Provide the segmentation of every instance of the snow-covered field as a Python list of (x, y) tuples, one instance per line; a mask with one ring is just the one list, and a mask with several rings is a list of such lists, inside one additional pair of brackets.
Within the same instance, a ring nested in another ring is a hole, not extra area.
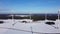
[[(55, 23), (55, 25), (48, 25), (44, 23), (47, 21), (38, 21), (31, 23), (22, 23), (18, 20), (12, 21), (14, 20), (9, 19), (7, 20), (0, 20), (0, 21), (4, 21), (4, 23), (2, 24), (0, 24), (0, 34), (32, 34), (31, 29), (32, 27), (33, 34), (44, 34), (48, 33), (53, 34), (51, 33), (56, 34), (56, 33), (59, 34), (60, 32), (60, 22), (59, 24), (60, 20), (58, 21), (59, 20), (54, 21)], [(16, 23), (14, 26), (11, 24)], [(57, 28), (59, 29), (55, 28), (55, 27), (59, 27)], [(54, 27), (53, 27), (53, 26), (54, 26)]]

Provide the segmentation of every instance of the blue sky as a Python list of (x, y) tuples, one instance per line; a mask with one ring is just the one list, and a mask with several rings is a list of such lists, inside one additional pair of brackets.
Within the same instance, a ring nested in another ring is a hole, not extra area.
[(0, 14), (3, 13), (1, 14), (7, 13), (5, 14), (10, 13), (57, 13), (57, 12), (60, 8), (60, 0), (0, 0)]

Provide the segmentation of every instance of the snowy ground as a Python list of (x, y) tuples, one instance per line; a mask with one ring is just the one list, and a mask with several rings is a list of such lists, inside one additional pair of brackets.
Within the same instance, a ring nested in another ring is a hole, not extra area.
[[(4, 21), (6, 23), (0, 24), (0, 34), (32, 34), (31, 29), (32, 27), (33, 34), (44, 34), (48, 33), (53, 34), (51, 33), (55, 34), (58, 33), (59, 34), (60, 32), (60, 24), (58, 20), (54, 21), (56, 24), (52, 26), (50, 25), (45, 24), (46, 21), (39, 21), (31, 23), (22, 23), (18, 20), (15, 20), (15, 22), (10, 19), (6, 20), (0, 20), (0, 21)], [(16, 21), (16, 23), (14, 26), (11, 24), (15, 23)], [(54, 28), (57, 27), (58, 27), (58, 29)], [(54, 27), (53, 28), (53, 26), (54, 26)]]

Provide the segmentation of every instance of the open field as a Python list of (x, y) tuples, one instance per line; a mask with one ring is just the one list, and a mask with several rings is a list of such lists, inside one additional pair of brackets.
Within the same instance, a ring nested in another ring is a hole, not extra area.
[[(32, 32), (33, 30), (33, 34), (60, 34), (60, 24), (58, 20), (54, 21), (55, 23), (55, 25), (49, 25), (45, 24), (45, 21), (38, 21), (35, 23), (22, 23), (18, 21), (20, 20), (15, 20), (15, 22), (10, 19), (6, 20), (0, 20), (0, 21), (4, 21), (4, 23), (2, 24), (0, 24), (0, 34), (21, 34), (19, 33), (26, 34), (32, 34)], [(15, 23), (16, 21), (16, 23), (14, 26), (11, 24)], [(31, 31), (31, 27), (32, 27), (32, 31)], [(57, 28), (59, 29), (55, 28), (55, 27), (59, 27)], [(53, 27), (53, 26), (54, 26), (54, 27)]]

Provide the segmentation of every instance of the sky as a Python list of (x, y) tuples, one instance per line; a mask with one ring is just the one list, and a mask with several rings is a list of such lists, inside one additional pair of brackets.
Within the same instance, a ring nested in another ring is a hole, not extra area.
[(57, 13), (60, 8), (60, 0), (0, 0), (0, 14), (7, 14), (12, 13), (16, 14), (25, 13)]

